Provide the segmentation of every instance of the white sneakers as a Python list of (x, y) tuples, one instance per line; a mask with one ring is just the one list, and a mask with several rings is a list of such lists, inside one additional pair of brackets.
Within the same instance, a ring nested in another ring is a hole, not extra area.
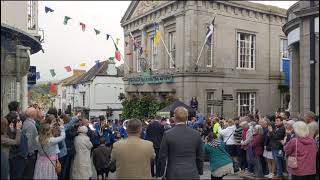
[(269, 179), (272, 179), (274, 175), (273, 173), (268, 173), (270, 174), (263, 176)]

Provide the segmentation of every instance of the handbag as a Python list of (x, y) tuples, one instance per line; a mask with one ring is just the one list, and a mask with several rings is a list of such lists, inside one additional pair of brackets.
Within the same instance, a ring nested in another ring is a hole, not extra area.
[(289, 156), (288, 159), (288, 167), (292, 168), (293, 169), (297, 168), (298, 167), (297, 156), (297, 141), (298, 141), (296, 138), (296, 152), (295, 156)]
[(108, 165), (108, 168), (110, 172), (114, 173), (116, 170), (116, 161), (113, 161), (111, 160)]
[(54, 167), (57, 174), (58, 176), (61, 172), (61, 168), (62, 170), (61, 165), (61, 164), (57, 158), (56, 163), (56, 164), (53, 163), (45, 151), (42, 145), (40, 144), (43, 151), (46, 156), (52, 164)]

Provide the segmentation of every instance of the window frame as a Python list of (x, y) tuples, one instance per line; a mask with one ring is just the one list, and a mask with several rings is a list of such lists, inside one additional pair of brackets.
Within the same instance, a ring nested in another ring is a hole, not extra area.
[[(256, 92), (237, 92), (237, 102), (238, 116), (242, 116), (246, 114), (241, 113), (241, 107), (243, 107), (243, 105), (241, 105), (241, 101), (245, 101), (241, 99), (241, 94), (248, 94), (248, 99), (246, 101), (247, 101), (250, 103), (246, 106), (249, 106), (249, 112), (247, 113), (254, 113), (256, 108)], [(253, 99), (253, 103), (252, 105), (252, 101)]]
[[(288, 44), (288, 39), (284, 37), (280, 37), (280, 53), (279, 51), (280, 55), (279, 54), (280, 58), (280, 72), (283, 72), (283, 61), (281, 60), (285, 59), (289, 59), (289, 51)], [(284, 50), (284, 41), (286, 41), (287, 43), (287, 48), (285, 52)], [(286, 53), (287, 57), (283, 57), (284, 53)]]
[(155, 63), (154, 63), (157, 59), (157, 57), (158, 53), (156, 49), (158, 48), (154, 48), (154, 37), (153, 35), (150, 39), (150, 45), (151, 49), (150, 47), (151, 54), (150, 52), (151, 58), (151, 66), (152, 70), (158, 70), (158, 67), (155, 68), (154, 65), (155, 67)]
[[(171, 31), (167, 33), (169, 34), (168, 35), (169, 41), (168, 40), (169, 46), (169, 52), (171, 55), (171, 56), (173, 59), (174, 64), (173, 65), (171, 59), (170, 61), (170, 56), (168, 55), (169, 64), (169, 68), (175, 68), (174, 65), (176, 62), (176, 31)], [(174, 48), (173, 50), (172, 45), (174, 43)], [(174, 56), (172, 55), (173, 53), (171, 52), (174, 52)]]
[[(213, 43), (214, 41), (215, 27), (214, 25), (213, 30), (211, 37), (210, 48), (207, 48), (206, 51), (207, 51), (206, 56), (206, 62), (205, 60), (206, 67), (213, 67), (213, 49), (214, 51), (213, 47), (214, 49)], [(210, 24), (206, 24), (206, 28), (210, 26)], [(210, 56), (208, 56), (208, 51), (210, 51)], [(210, 64), (208, 64), (208, 59), (210, 60)]]
[[(135, 52), (136, 66), (137, 66), (136, 69), (137, 72), (141, 72), (142, 70), (140, 64), (140, 51), (139, 53), (140, 49), (136, 49), (135, 51), (133, 50)], [(138, 40), (136, 44), (139, 46), (141, 42), (139, 41)], [(134, 50), (134, 47), (133, 48)]]
[[(254, 33), (249, 32), (237, 31), (236, 34), (236, 42), (237, 58), (237, 62), (236, 69), (253, 70), (257, 69), (256, 68), (256, 34)], [(247, 43), (246, 37), (244, 40), (240, 40), (240, 35), (243, 34), (246, 36), (249, 36), (249, 40)], [(242, 50), (241, 49), (241, 42), (244, 42), (244, 49)], [(242, 67), (241, 68), (241, 63), (243, 63), (244, 63), (244, 66), (246, 66), (246, 62), (248, 65), (247, 67)], [(249, 56), (249, 62), (247, 62), (246, 61), (246, 56)], [(244, 56), (244, 61), (242, 62), (241, 61), (241, 56)], [(249, 52), (249, 54), (245, 54), (245, 52)], [(242, 52), (243, 51), (244, 54), (241, 54), (241, 50)], [(249, 48), (249, 51), (246, 49)], [(252, 67), (250, 67), (251, 65), (252, 63)], [(253, 49), (253, 54), (252, 52)], [(248, 43), (250, 44), (247, 44)]]
[[(207, 114), (213, 114), (214, 110), (215, 110), (214, 107), (215, 107), (212, 103), (211, 101), (214, 101), (215, 90), (209, 89), (211, 90), (206, 90), (206, 102), (205, 100), (206, 104), (206, 110)], [(209, 99), (209, 93), (212, 93), (212, 99)], [(210, 113), (208, 110), (210, 107)]]

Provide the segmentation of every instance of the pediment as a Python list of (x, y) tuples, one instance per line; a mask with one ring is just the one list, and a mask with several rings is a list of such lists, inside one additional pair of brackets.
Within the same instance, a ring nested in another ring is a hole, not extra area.
[(142, 1), (132, 1), (127, 10), (122, 20), (121, 19), (121, 23), (123, 23), (129, 20), (147, 13), (152, 10), (155, 9), (160, 6), (171, 1), (159, 1), (146, 0)]

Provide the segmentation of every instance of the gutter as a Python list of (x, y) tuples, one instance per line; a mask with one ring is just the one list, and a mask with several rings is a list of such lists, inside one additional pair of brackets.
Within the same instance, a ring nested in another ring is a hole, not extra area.
[[(315, 26), (314, 23), (315, 15), (311, 15), (309, 17), (310, 41), (310, 111), (315, 112), (315, 75), (316, 77), (315, 70), (315, 34), (314, 30)], [(314, 1), (310, 1), (310, 6), (311, 8), (314, 7)]]

